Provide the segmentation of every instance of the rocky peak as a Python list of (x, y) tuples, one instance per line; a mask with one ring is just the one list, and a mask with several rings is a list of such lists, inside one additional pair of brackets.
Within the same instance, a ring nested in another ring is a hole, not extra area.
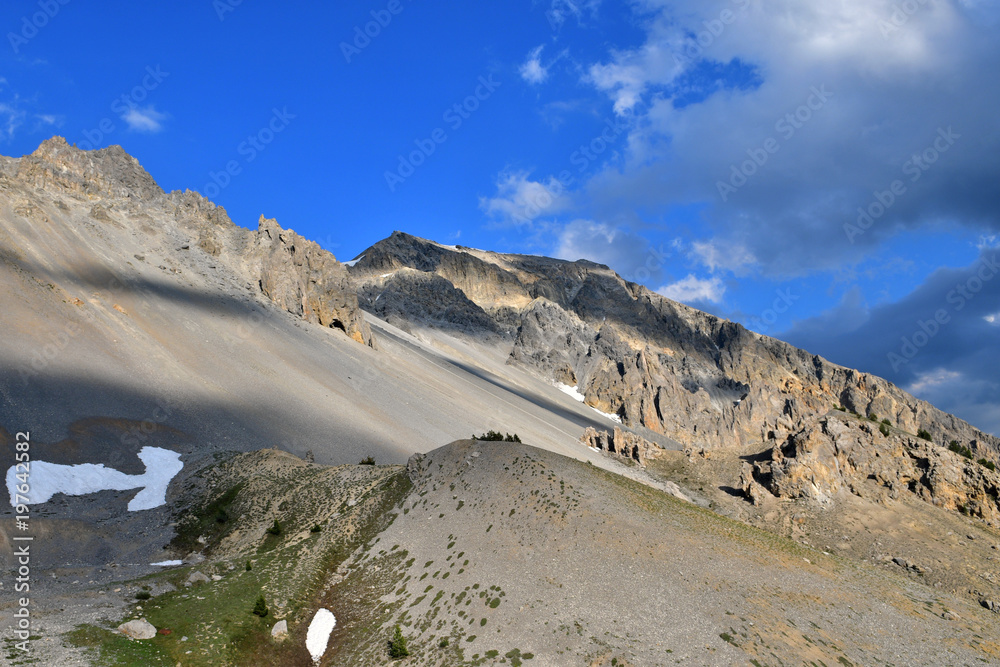
[(358, 306), (358, 298), (351, 285), (345, 267), (337, 261), (333, 254), (289, 229), (284, 229), (273, 219), (268, 219), (261, 215), (254, 241), (247, 254), (252, 265), (257, 268), (260, 290), (280, 307), (309, 321), (327, 327), (340, 329), (359, 342), (374, 346), (371, 332)]
[(15, 178), (32, 187), (50, 189), (54, 187), (73, 193), (136, 201), (149, 202), (163, 195), (163, 191), (135, 158), (128, 154), (122, 147), (117, 145), (94, 151), (84, 151), (68, 144), (64, 138), (56, 136), (45, 141), (34, 152), (18, 160), (15, 172)]

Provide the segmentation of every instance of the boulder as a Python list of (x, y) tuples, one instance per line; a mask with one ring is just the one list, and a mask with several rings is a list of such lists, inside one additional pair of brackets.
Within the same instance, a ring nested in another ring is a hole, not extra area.
[(186, 586), (192, 586), (199, 583), (206, 583), (210, 581), (208, 577), (202, 573), (197, 571), (195, 571), (190, 574), (185, 583)]
[(139, 640), (153, 639), (157, 633), (157, 629), (145, 619), (137, 619), (122, 624), (118, 626), (117, 631), (131, 639)]
[(286, 620), (281, 620), (274, 625), (271, 631), (272, 638), (276, 641), (282, 641), (288, 638), (288, 628)]

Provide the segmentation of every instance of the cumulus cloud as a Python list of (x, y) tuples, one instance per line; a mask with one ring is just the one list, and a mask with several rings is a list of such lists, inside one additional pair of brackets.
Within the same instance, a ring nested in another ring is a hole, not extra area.
[(529, 225), (540, 217), (564, 212), (570, 207), (571, 201), (563, 185), (554, 176), (543, 182), (530, 180), (530, 172), (522, 171), (507, 171), (500, 174), (497, 183), (497, 194), (493, 197), (481, 197), (479, 203), (482, 210), (493, 219), (504, 224), (517, 225)]
[(544, 82), (548, 76), (548, 71), (541, 61), (541, 55), (545, 45), (540, 45), (531, 51), (526, 60), (521, 66), (519, 71), (522, 79), (531, 84), (539, 84)]
[(690, 273), (686, 278), (671, 284), (660, 287), (656, 292), (667, 298), (691, 305), (702, 303), (720, 303), (727, 289), (720, 278), (715, 277), (708, 279), (699, 279)]
[[(844, 0), (835, 3), (771, 2), (706, 3), (699, 0), (647, 0), (633, 5), (646, 36), (637, 47), (615, 50), (589, 67), (586, 80), (611, 101), (616, 114), (634, 114), (626, 165), (599, 173), (588, 188), (609, 217), (618, 209), (706, 204), (704, 219), (717, 243), (744, 247), (768, 274), (791, 276), (832, 269), (863, 259), (897, 233), (947, 222), (994, 233), (1000, 230), (1000, 160), (1000, 139), (993, 110), (1000, 104), (1000, 45), (982, 18), (984, 3), (935, 0), (919, 3), (915, 12), (899, 14), (896, 0)], [(844, 226), (860, 222), (864, 232), (851, 238)], [(691, 87), (705, 87), (700, 96), (690, 96)], [(722, 22), (722, 8), (734, 12)]]
[(157, 111), (154, 106), (144, 107), (146, 108), (132, 107), (121, 117), (126, 122), (130, 130), (138, 132), (149, 133), (159, 133), (163, 128), (163, 122), (168, 118), (167, 114)]

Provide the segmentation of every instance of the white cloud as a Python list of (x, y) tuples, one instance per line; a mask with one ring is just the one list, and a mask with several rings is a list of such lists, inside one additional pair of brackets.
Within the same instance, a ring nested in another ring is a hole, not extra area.
[[(717, 242), (746, 248), (763, 272), (774, 275), (801, 275), (858, 262), (892, 236), (946, 219), (994, 233), (1000, 231), (1000, 163), (995, 158), (1000, 146), (993, 109), (1000, 105), (1000, 79), (991, 75), (1000, 64), (1000, 43), (972, 10), (984, 4), (944, 0), (922, 1), (898, 28), (883, 35), (883, 24), (897, 15), (898, 0), (840, 0), (828, 3), (775, 0), (767, 2), (707, 3), (702, 0), (638, 0), (632, 3), (636, 22), (645, 33), (639, 45), (614, 49), (585, 66), (585, 82), (609, 99), (617, 115), (633, 115), (625, 162), (605, 169), (586, 186), (603, 217), (614, 218), (628, 210), (664, 211), (676, 206), (703, 205), (703, 218)], [(857, 221), (859, 207), (865, 207), (896, 178), (905, 181), (908, 190), (855, 244), (849, 243), (843, 225)], [(913, 155), (925, 152), (950, 125), (961, 139), (912, 185), (902, 168)], [(779, 146), (763, 165), (750, 163), (751, 176), (726, 201), (720, 197), (718, 183), (730, 181), (733, 167), (744, 165), (772, 137)], [(779, 122), (803, 108), (808, 122), (778, 127)], [(717, 24), (723, 7), (734, 11), (734, 21)], [(831, 92), (827, 102), (817, 102), (813, 88)]]
[(555, 257), (571, 261), (584, 259), (609, 266), (627, 280), (646, 284), (652, 279), (659, 279), (667, 263), (673, 256), (669, 248), (651, 246), (647, 239), (627, 229), (601, 222), (585, 219), (577, 219), (567, 224), (560, 229), (556, 243), (550, 254)]
[(691, 257), (702, 263), (713, 273), (721, 269), (737, 273), (756, 263), (754, 255), (746, 248), (742, 246), (714, 241), (692, 243)]
[(0, 103), (0, 135), (9, 140), (13, 138), (16, 130), (20, 127), (24, 120), (25, 116), (25, 112), (17, 107), (15, 101), (14, 105), (4, 103)]
[(163, 122), (168, 118), (167, 114), (158, 111), (152, 106), (143, 108), (135, 107), (130, 108), (122, 117), (132, 131), (150, 133), (155, 133), (160, 132), (163, 128)]
[(915, 396), (926, 395), (930, 392), (941, 389), (944, 387), (957, 384), (960, 381), (964, 381), (963, 375), (960, 373), (941, 368), (932, 371), (920, 374), (914, 381), (904, 389)]
[(552, 0), (550, 9), (545, 12), (551, 27), (556, 30), (560, 28), (568, 18), (575, 18), (578, 22), (582, 21), (584, 12), (589, 11), (592, 15), (596, 14), (597, 10), (601, 4), (601, 0)]
[(529, 83), (534, 84), (539, 84), (544, 82), (548, 76), (548, 70), (541, 62), (541, 54), (545, 45), (540, 45), (531, 51), (528, 56), (526, 61), (522, 64), (519, 71), (522, 78)]
[(680, 42), (679, 36), (675, 34), (671, 37), (649, 42), (639, 49), (614, 52), (611, 63), (600, 63), (592, 65), (585, 80), (607, 94), (614, 102), (614, 111), (621, 115), (633, 110), (641, 101), (644, 94), (650, 87), (667, 85), (673, 82), (682, 71), (682, 67), (672, 56), (678, 47), (672, 45)]
[(656, 292), (667, 298), (687, 304), (702, 302), (713, 303), (719, 303), (722, 299), (726, 290), (725, 286), (720, 278), (702, 279), (696, 278), (692, 273), (685, 278), (672, 284), (660, 287)]
[(529, 171), (503, 172), (498, 179), (496, 196), (491, 198), (480, 197), (480, 208), (491, 217), (507, 224), (522, 225), (530, 224), (541, 216), (557, 214), (570, 208), (571, 202), (562, 184), (553, 176), (544, 182), (529, 180)]

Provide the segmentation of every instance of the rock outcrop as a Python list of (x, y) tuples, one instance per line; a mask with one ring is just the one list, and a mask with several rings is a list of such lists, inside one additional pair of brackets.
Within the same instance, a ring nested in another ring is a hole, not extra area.
[(774, 496), (782, 498), (805, 498), (827, 504), (844, 491), (882, 504), (908, 493), (933, 505), (979, 518), (995, 527), (1000, 525), (1000, 474), (977, 462), (936, 444), (895, 429), (881, 429), (879, 424), (835, 412), (789, 437), (786, 441), (771, 450), (771, 460), (751, 466), (745, 463), (741, 480), (744, 492), (757, 503), (761, 486)]
[(663, 450), (656, 444), (649, 441), (634, 433), (616, 427), (613, 432), (599, 431), (588, 426), (580, 440), (585, 446), (633, 460), (644, 467), (650, 459), (658, 457)]
[(262, 292), (278, 305), (288, 311), (321, 326), (340, 329), (360, 343), (372, 344), (372, 336), (358, 306), (358, 299), (349, 281), (346, 269), (327, 251), (291, 230), (281, 229), (276, 220), (260, 217), (256, 236), (249, 252), (249, 260), (253, 266), (258, 267), (258, 283)]
[(439, 326), (458, 330), (508, 347), (510, 363), (529, 367), (547, 379), (579, 387), (588, 405), (621, 418), (627, 427), (645, 427), (685, 445), (709, 448), (781, 443), (838, 405), (864, 415), (875, 413), (911, 433), (925, 428), (937, 442), (959, 441), (978, 455), (1000, 453), (1000, 440), (874, 376), (838, 366), (802, 350), (660, 296), (639, 285), (625, 281), (607, 267), (585, 261), (570, 262), (540, 257), (494, 253), (458, 246), (445, 246), (398, 232), (366, 250), (349, 269), (362, 307), (404, 326)]
[(63, 137), (54, 137), (43, 142), (35, 152), (18, 160), (12, 174), (17, 180), (33, 188), (57, 190), (106, 198), (148, 203), (163, 195), (163, 191), (135, 158), (126, 153), (121, 146), (112, 146), (96, 151), (81, 151), (69, 145)]

